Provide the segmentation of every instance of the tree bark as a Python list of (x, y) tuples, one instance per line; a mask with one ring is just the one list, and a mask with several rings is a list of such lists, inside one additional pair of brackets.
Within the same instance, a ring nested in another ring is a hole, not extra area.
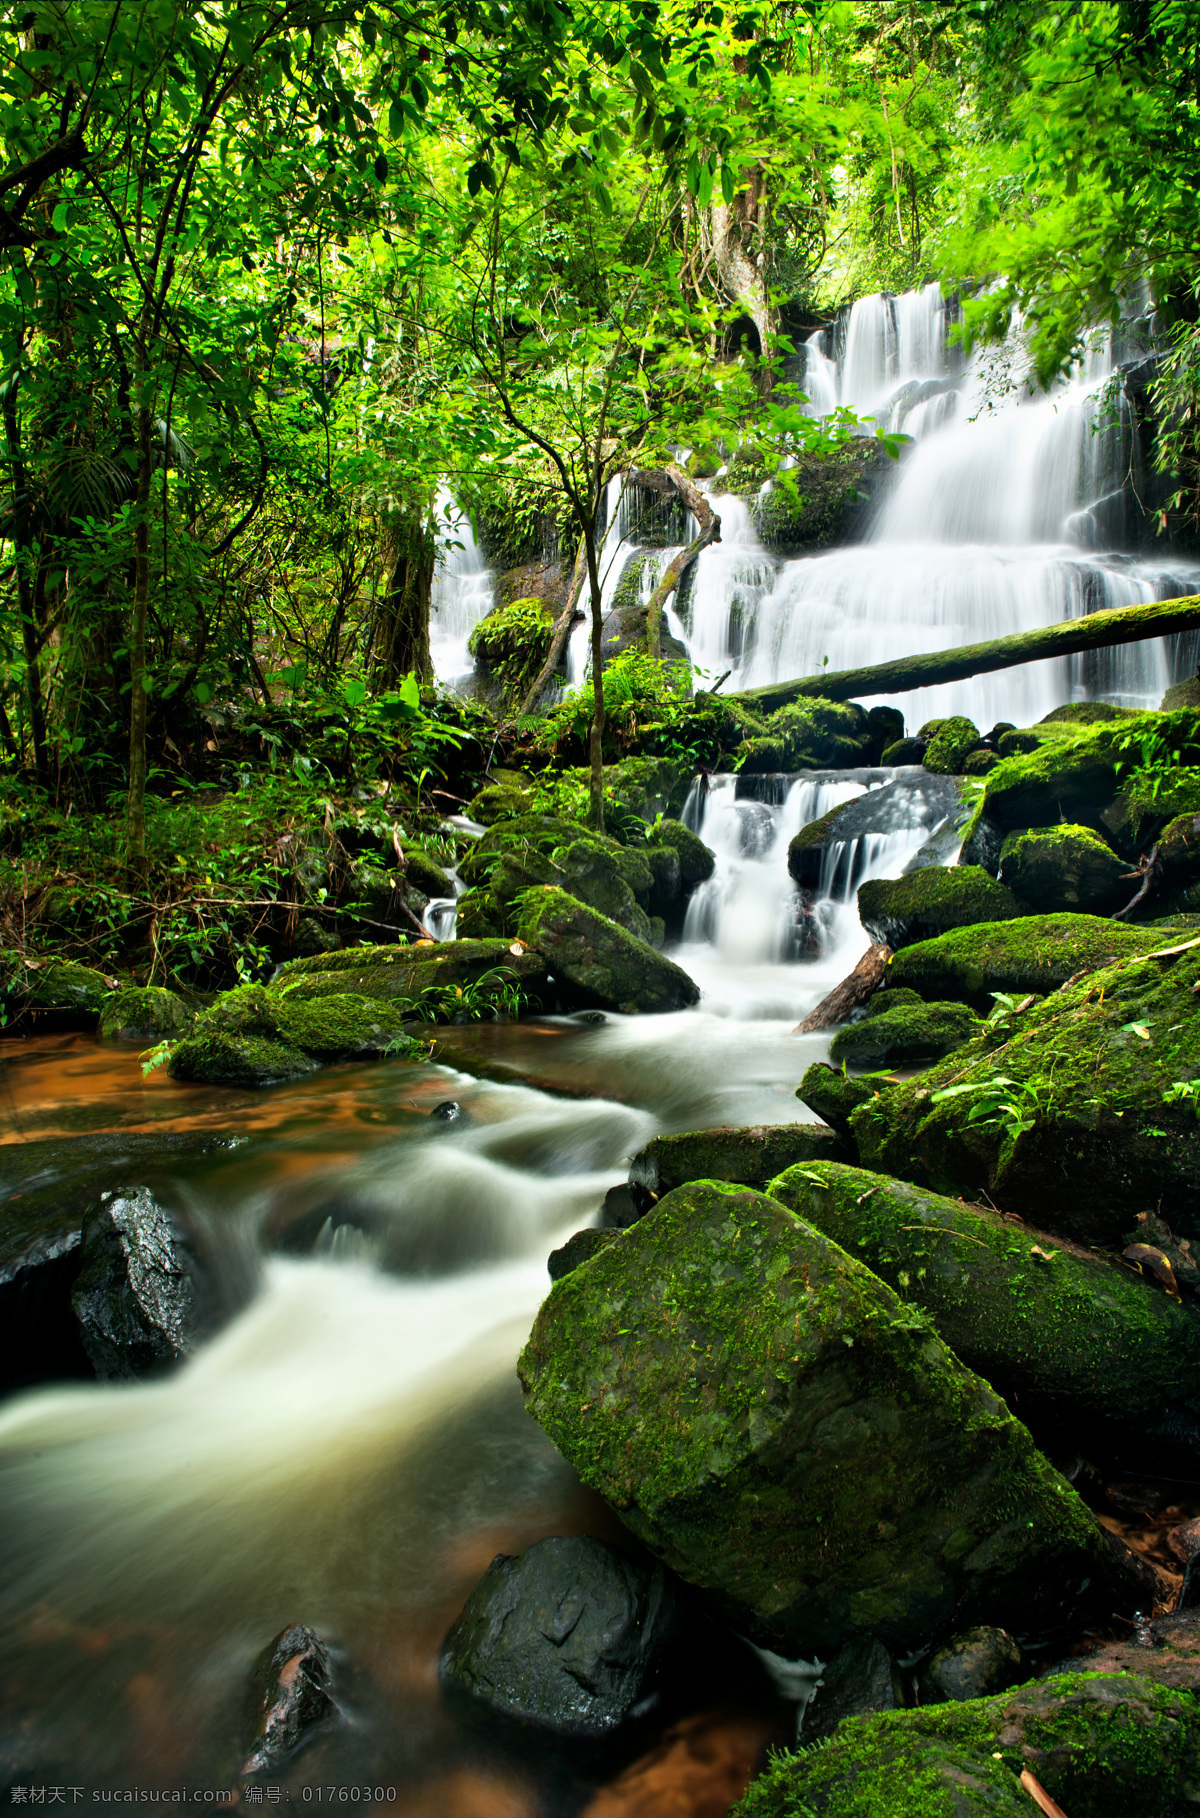
[(555, 625), (551, 643), (544, 665), (518, 708), (518, 718), (533, 713), (559, 663), (572, 626), (577, 615), (577, 603), (587, 571), (585, 538), (580, 537), (572, 574), (563, 608)]
[(41, 644), (28, 568), (31, 545), (29, 530), (30, 504), (14, 387), (10, 384), (4, 403), (4, 419), (10, 466), (16, 560), (15, 564), (25, 666), (29, 721), (37, 780), (44, 785), (49, 781), (49, 771), (44, 711), (41, 693), (40, 652)]
[(434, 539), (424, 518), (406, 514), (397, 531), (399, 547), (384, 602), (382, 637), (378, 660), (379, 685), (387, 687), (411, 672), (423, 683), (433, 680), (429, 635), (429, 619), (435, 559)]
[(602, 645), (603, 622), (602, 589), (599, 576), (595, 529), (595, 513), (584, 533), (587, 572), (590, 593), (593, 712), (589, 745), (590, 771), (590, 790), (588, 826), (599, 833), (604, 831), (603, 764), (603, 737), (605, 722)]
[(850, 1011), (870, 998), (883, 980), (887, 964), (892, 956), (892, 949), (884, 944), (873, 944), (867, 950), (847, 977), (830, 993), (795, 1027), (793, 1034), (807, 1034), (833, 1028), (847, 1019)]
[(137, 410), (137, 482), (135, 502), (135, 565), (129, 652), (130, 675), (130, 746), (127, 799), (125, 865), (130, 874), (143, 880), (147, 870), (145, 820), (147, 700), (146, 680), (146, 634), (150, 577), (149, 506), (152, 471), (152, 411), (144, 398)]
[(655, 492), (672, 491), (680, 497), (700, 525), (700, 535), (669, 564), (646, 608), (646, 646), (651, 655), (660, 657), (662, 613), (667, 602), (677, 589), (681, 580), (706, 546), (721, 539), (721, 521), (706, 497), (679, 467), (671, 463), (664, 470), (630, 474), (630, 483)]
[(887, 695), (945, 683), (1014, 666), (1173, 634), (1200, 628), (1200, 594), (1174, 600), (1106, 610), (1010, 637), (944, 651), (913, 656), (860, 669), (806, 677), (741, 692), (734, 697), (769, 711), (802, 697), (844, 700), (866, 696)]

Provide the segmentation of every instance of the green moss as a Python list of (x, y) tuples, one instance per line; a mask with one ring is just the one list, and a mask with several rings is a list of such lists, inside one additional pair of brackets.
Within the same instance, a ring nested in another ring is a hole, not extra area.
[(819, 1061), (807, 1068), (795, 1095), (823, 1121), (846, 1139), (850, 1134), (850, 1120), (852, 1113), (883, 1090), (890, 1089), (894, 1082), (885, 1080), (861, 1080), (852, 1078)]
[(1200, 1777), (1200, 1706), (1193, 1697), (1127, 1674), (1061, 1674), (990, 1698), (846, 1719), (830, 1742), (816, 1748), (777, 1755), (734, 1810), (737, 1818), (930, 1818), (1017, 1818), (1036, 1809), (1020, 1785), (1020, 1772), (1029, 1767), (1048, 1794), (1073, 1818), (1177, 1818), (1195, 1805)]
[(1161, 704), (1161, 710), (1170, 711), (1186, 708), (1200, 708), (1200, 672), (1170, 686), (1164, 695)]
[(789, 1167), (818, 1158), (839, 1158), (845, 1146), (836, 1133), (824, 1124), (804, 1123), (800, 1124), (734, 1128), (724, 1128), (656, 1137), (632, 1159), (629, 1182), (657, 1197), (694, 1180), (719, 1180), (760, 1187)]
[(927, 747), (923, 761), (926, 768), (936, 774), (955, 775), (962, 774), (968, 754), (977, 748), (981, 742), (979, 730), (972, 721), (962, 716), (953, 716), (942, 721)]
[(822, 548), (843, 539), (848, 523), (857, 511), (863, 495), (859, 489), (865, 474), (879, 462), (878, 444), (860, 438), (849, 441), (819, 457), (801, 454), (798, 467), (790, 471), (790, 484), (777, 481), (765, 493), (757, 490), (762, 481), (755, 482), (756, 495), (752, 509), (760, 538), (767, 548), (778, 553)]
[(981, 1011), (991, 1011), (993, 993), (1027, 994), (1053, 992), (1074, 975), (1153, 950), (1163, 940), (1153, 931), (1082, 915), (1056, 914), (965, 927), (903, 949), (889, 962), (887, 976), (889, 985), (911, 987), (928, 1001), (960, 1000)]
[(428, 898), (452, 898), (455, 893), (453, 883), (447, 872), (420, 847), (408, 846), (404, 848), (405, 874), (407, 881)]
[(1064, 824), (1009, 834), (1001, 848), (999, 880), (1017, 893), (1035, 913), (1080, 910), (1088, 914), (1110, 915), (1129, 901), (1137, 888), (1137, 879), (1130, 879), (1130, 867), (1091, 829), (1080, 825)]
[(961, 1047), (981, 1030), (981, 1021), (969, 1007), (956, 1003), (925, 1003), (919, 999), (915, 1004), (905, 1004), (843, 1027), (834, 1035), (830, 1051), (833, 1062), (861, 1068), (904, 1067), (941, 1057)]
[(1200, 1405), (1200, 1325), (1182, 1305), (1123, 1265), (1058, 1243), (1035, 1229), (1003, 1220), (999, 1215), (860, 1168), (816, 1160), (792, 1168), (770, 1183), (766, 1191), (862, 1261), (905, 1299), (923, 1308), (956, 1355), (1007, 1397), (1037, 1396), (1045, 1404), (1124, 1424), (1135, 1437), (1149, 1428), (1170, 1426), (1172, 1415), (1183, 1409), (1194, 1427)]
[(896, 949), (933, 938), (955, 927), (1017, 919), (1027, 913), (1027, 907), (1011, 890), (998, 883), (982, 867), (968, 865), (930, 866), (890, 879), (871, 880), (860, 886), (857, 897), (860, 920), (873, 940), (884, 942)]
[(108, 996), (101, 1015), (100, 1034), (106, 1040), (158, 1041), (182, 1035), (194, 1022), (194, 1013), (176, 993), (160, 987), (127, 987)]
[(11, 981), (4, 986), (4, 997), (23, 1020), (41, 1028), (88, 1028), (94, 1025), (116, 980), (111, 981), (98, 971), (74, 962), (51, 959), (33, 962), (20, 960), (13, 956), (11, 968)]
[(677, 820), (668, 818), (657, 822), (649, 836), (652, 842), (672, 848), (678, 854), (681, 883), (689, 888), (712, 877), (715, 866), (715, 858), (708, 846), (693, 832)]
[[(985, 812), (1005, 831), (1028, 827), (1045, 827), (1063, 821), (1095, 825), (1118, 791), (1118, 767), (1138, 762), (1138, 740), (1160, 738), (1182, 751), (1185, 765), (1200, 762), (1200, 717), (1192, 710), (1169, 713), (1144, 713), (1117, 722), (1092, 725), (1053, 724), (1042, 728), (1038, 749), (1019, 756), (1007, 756), (985, 779)], [(1012, 735), (1006, 734), (999, 747), (1004, 754)]]
[(271, 988), (272, 995), (283, 995), (292, 1002), (349, 992), (381, 1001), (396, 999), (414, 1000), (427, 990), (465, 986), (498, 969), (519, 982), (524, 1002), (540, 1004), (546, 981), (546, 964), (536, 952), (514, 952), (515, 941), (497, 938), (398, 946), (363, 946), (291, 961), (279, 969)]
[(519, 937), (542, 954), (555, 975), (595, 1003), (630, 1013), (680, 1009), (698, 1001), (699, 990), (689, 976), (679, 967), (612, 920), (581, 903), (557, 887), (529, 889), (520, 904)]
[(405, 1035), (408, 1006), (388, 1004), (348, 992), (324, 996), (318, 1001), (300, 1001), (252, 984), (225, 994), (198, 1018), (192, 1034), (173, 1051), (169, 1070), (176, 1079), (233, 1085), (262, 1085), (302, 1075), (323, 1062), (373, 1058), (385, 1053), (424, 1054), (426, 1048)]
[(554, 612), (546, 600), (527, 596), (496, 607), (473, 628), (468, 641), (468, 649), (482, 673), (495, 679), (506, 701), (519, 703), (539, 673), (549, 652), (553, 636)]
[(915, 738), (901, 738), (883, 749), (880, 759), (881, 764), (887, 767), (896, 767), (920, 764), (926, 747)]
[(851, 767), (869, 761), (870, 739), (866, 712), (856, 704), (804, 698), (780, 708), (767, 717), (763, 734), (744, 742), (742, 768), (751, 774), (798, 770), (802, 768)]
[(848, 1254), (773, 1199), (726, 1183), (709, 1182), (678, 1188), (613, 1244), (553, 1287), (518, 1365), (531, 1412), (582, 1476), (671, 1569), (717, 1596), (734, 1621), (790, 1653), (830, 1650), (854, 1634), (874, 1633), (891, 1648), (918, 1646), (946, 1625), (993, 1620), (1028, 1632), (1078, 1600), (1083, 1580), (1096, 1571), (1110, 1595), (1107, 1549), (1091, 1516), (984, 1382), (963, 1368), (920, 1315)]
[[(1139, 1210), (1159, 1208), (1168, 1224), (1187, 1235), (1200, 1235), (1200, 1145), (1194, 1100), (1164, 1097), (1176, 1082), (1200, 1078), (1200, 944), (1171, 952), (1196, 936), (1173, 937), (1169, 928), (1130, 930), (1097, 923), (1106, 944), (1119, 934), (1129, 958), (1093, 971), (978, 1038), (920, 1078), (876, 1097), (851, 1114), (851, 1128), (863, 1164), (951, 1195), (988, 1196), (1000, 1207), (1084, 1243), (1116, 1243)], [(1090, 952), (1038, 946), (1038, 960), (1081, 971), (1106, 957), (1099, 941)], [(996, 1096), (1017, 1109), (971, 1120), (968, 1116), (977, 1094), (1001, 1078), (1011, 1083)], [(1044, 932), (1082, 918), (1036, 918)], [(955, 1096), (935, 1101), (935, 1094), (952, 1086)], [(1007, 923), (996, 934), (1033, 926)], [(1020, 979), (1032, 980), (1028, 960)]]
[(1062, 705), (1043, 717), (1041, 726), (1068, 725), (1092, 725), (1137, 717), (1137, 710), (1102, 701), (1084, 701)]

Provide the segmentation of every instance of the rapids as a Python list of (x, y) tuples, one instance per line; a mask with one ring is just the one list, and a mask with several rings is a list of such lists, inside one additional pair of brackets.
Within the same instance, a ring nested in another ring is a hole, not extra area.
[[(920, 773), (876, 770), (697, 784), (684, 814), (717, 854), (716, 875), (694, 895), (678, 957), (704, 990), (696, 1010), (653, 1018), (559, 1019), (463, 1032), (512, 1083), (398, 1062), (339, 1068), (256, 1095), (142, 1079), (135, 1055), (75, 1037), (45, 1037), (0, 1047), (0, 1170), (24, 1140), (102, 1130), (223, 1130), (242, 1144), (154, 1185), (205, 1244), (228, 1291), (224, 1321), (173, 1376), (128, 1387), (75, 1382), (19, 1394), (0, 1409), (0, 1467), (6, 1511), (0, 1583), (4, 1769), (20, 1785), (229, 1787), (236, 1772), (241, 1687), (252, 1655), (287, 1622), (307, 1622), (341, 1650), (343, 1725), (276, 1777), (290, 1801), (313, 1803), (319, 1785), (394, 1788), (387, 1805), (414, 1818), (519, 1818), (584, 1811), (592, 1784), (544, 1749), (521, 1755), (466, 1727), (439, 1702), (434, 1665), (444, 1631), (491, 1557), (548, 1533), (612, 1532), (612, 1522), (523, 1413), (512, 1364), (546, 1285), (547, 1251), (597, 1215), (604, 1195), (654, 1132), (807, 1118), (793, 1087), (829, 1039), (790, 1032), (863, 951), (853, 892), (865, 876), (898, 875), (931, 836), (954, 837)], [(902, 299), (865, 298), (804, 356), (812, 410), (848, 403), (913, 436), (862, 545), (781, 563), (759, 545), (746, 501), (716, 492), (724, 540), (703, 554), (684, 610), (670, 624), (698, 667), (743, 685), (1001, 634), (1116, 603), (1170, 596), (1194, 584), (1186, 563), (1099, 546), (1103, 502), (1137, 464), (1128, 412), (1098, 405), (1110, 357), (1049, 398), (990, 393), (983, 364), (964, 369), (946, 343), (947, 310), (935, 288)], [(900, 701), (912, 726), (946, 709), (1023, 722), (1081, 694), (1152, 703), (1190, 653), (1137, 645), (1104, 663), (1040, 665)], [(819, 957), (799, 958), (796, 895), (785, 870), (788, 838), (836, 803), (891, 785), (892, 820), (830, 858), (818, 908)], [(491, 580), (470, 528), (445, 494), (432, 637), (438, 676), (456, 682), (469, 670), (466, 637), (492, 602)], [(648, 590), (668, 553), (638, 545), (636, 519), (615, 485), (602, 566), (609, 601), (631, 560)], [(735, 1697), (720, 1676), (694, 1691), (696, 1710)], [(448, 1123), (428, 1113), (452, 1098), (465, 1115)], [(437, 905), (437, 932), (452, 932), (453, 903)], [(586, 651), (576, 640), (571, 673), (582, 677)]]

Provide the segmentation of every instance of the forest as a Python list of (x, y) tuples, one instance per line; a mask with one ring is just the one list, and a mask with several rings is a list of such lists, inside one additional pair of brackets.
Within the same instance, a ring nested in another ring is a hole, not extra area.
[(980, 1813), (1183, 1818), (1200, 1790), (1200, 676), (1200, 0), (29, 0), (0, 8), (0, 1316), (0, 1487), (14, 1535), (0, 1590), (0, 1758), (13, 1804), (143, 1786), (235, 1805), (354, 1798), (418, 1818), (964, 1818)]

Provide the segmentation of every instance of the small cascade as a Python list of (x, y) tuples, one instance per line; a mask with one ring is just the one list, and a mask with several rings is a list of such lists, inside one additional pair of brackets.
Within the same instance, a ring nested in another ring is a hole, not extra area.
[(760, 614), (777, 581), (776, 565), (759, 542), (748, 503), (738, 495), (713, 493), (712, 506), (721, 519), (721, 541), (706, 548), (695, 563), (683, 618), (691, 661), (700, 672), (713, 676), (732, 666), (737, 671), (743, 665)]
[(430, 652), (436, 679), (451, 686), (461, 686), (473, 674), (473, 662), (467, 647), (471, 631), (492, 608), (494, 601), (491, 577), (467, 515), (459, 509), (447, 487), (438, 490), (435, 506), (438, 552), (431, 597), (430, 628)]

